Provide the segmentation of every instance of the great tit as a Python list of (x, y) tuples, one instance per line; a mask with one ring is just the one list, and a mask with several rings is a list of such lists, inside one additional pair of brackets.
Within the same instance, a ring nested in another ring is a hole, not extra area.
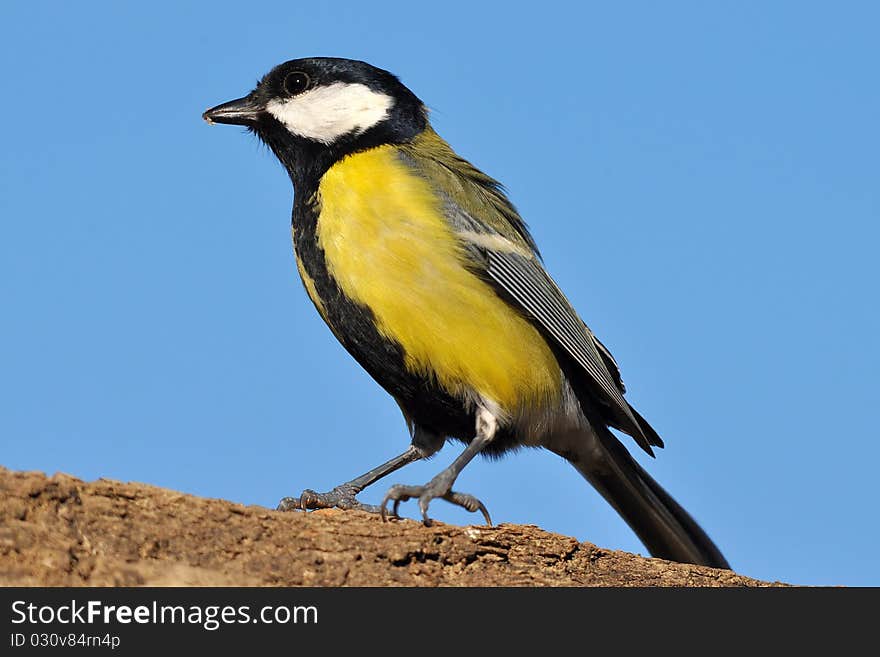
[[(452, 488), (458, 475), (477, 453), (497, 456), (521, 446), (544, 447), (568, 460), (621, 515), (655, 557), (729, 569), (726, 559), (699, 525), (634, 459), (609, 428), (626, 433), (648, 454), (664, 444), (652, 427), (624, 398), (625, 390), (616, 360), (581, 319), (546, 270), (528, 228), (498, 182), (463, 159), (432, 129), (424, 103), (392, 74), (361, 61), (321, 57), (290, 60), (272, 69), (248, 95), (206, 110), (205, 121), (246, 126), (268, 145), (286, 169), (294, 187), (292, 233), (296, 262), (306, 293), (339, 342), (400, 405), (412, 440), (407, 451), (361, 476), (322, 494), (308, 489), (297, 498), (285, 498), (278, 507), (283, 510), (334, 507), (385, 513), (391, 502), (396, 516), (399, 503), (416, 498), (426, 523), (429, 503), (439, 497), (490, 518), (482, 501)], [(412, 462), (433, 455), (451, 438), (467, 445), (455, 460), (424, 486), (392, 485), (379, 507), (361, 503), (356, 497), (366, 486)]]

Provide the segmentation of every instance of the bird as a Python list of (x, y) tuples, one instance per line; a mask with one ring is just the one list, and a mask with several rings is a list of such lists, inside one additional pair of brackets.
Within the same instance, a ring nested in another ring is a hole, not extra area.
[[(271, 69), (247, 95), (204, 111), (207, 123), (243, 126), (267, 145), (287, 171), (293, 187), (292, 236), (296, 264), (305, 292), (338, 341), (402, 409), (410, 444), (400, 455), (322, 494), (311, 489), (280, 501), (279, 510), (358, 509), (396, 518), (401, 503), (416, 499), (424, 522), (430, 524), (429, 505), (437, 498), (492, 519), (479, 498), (454, 489), (456, 478), (476, 455), (497, 457), (522, 447), (542, 447), (566, 459), (615, 509), (653, 556), (673, 561), (730, 569), (727, 560), (699, 524), (646, 472), (612, 430), (629, 436), (649, 455), (665, 443), (627, 400), (618, 362), (581, 318), (547, 271), (534, 238), (501, 184), (460, 156), (431, 126), (427, 107), (396, 75), (363, 61), (330, 57), (293, 58)], [(454, 461), (424, 485), (392, 485), (378, 506), (361, 502), (357, 496), (368, 486), (411, 463), (435, 455), (448, 441), (465, 445)]]

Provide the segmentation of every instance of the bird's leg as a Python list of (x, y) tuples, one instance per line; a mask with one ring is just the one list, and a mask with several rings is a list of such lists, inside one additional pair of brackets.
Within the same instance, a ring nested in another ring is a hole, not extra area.
[(399, 504), (410, 499), (418, 499), (424, 523), (430, 526), (431, 520), (427, 514), (429, 503), (436, 498), (441, 498), (465, 509), (471, 512), (481, 511), (488, 526), (492, 524), (489, 514), (484, 504), (474, 496), (452, 490), (452, 485), (466, 465), (494, 439), (497, 428), (497, 420), (493, 414), (481, 407), (477, 412), (476, 429), (476, 436), (450, 466), (443, 470), (424, 486), (395, 485), (390, 488), (380, 506), (380, 512), (385, 520), (388, 501), (394, 501), (392, 515), (397, 516)]
[(364, 504), (356, 499), (356, 495), (372, 483), (410, 463), (425, 457), (425, 453), (413, 444), (405, 452), (359, 477), (338, 486), (326, 493), (318, 493), (309, 489), (303, 491), (300, 497), (284, 497), (276, 508), (281, 511), (304, 510), (326, 508), (354, 509), (377, 513), (381, 513), (382, 509), (375, 505)]

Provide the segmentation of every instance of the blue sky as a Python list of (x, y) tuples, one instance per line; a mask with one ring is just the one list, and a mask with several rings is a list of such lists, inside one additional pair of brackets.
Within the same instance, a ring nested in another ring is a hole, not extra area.
[[(877, 493), (880, 311), (877, 301), (880, 198), (880, 87), (877, 83), (879, 9), (875, 3), (588, 3), (485, 6), (481, 3), (261, 3), (259, 11), (222, 1), (160, 8), (130, 3), (5, 2), (0, 9), (3, 147), (0, 151), (0, 463), (12, 468), (141, 481), (193, 493), (270, 506), (306, 487), (325, 490), (403, 450), (408, 439), (397, 406), (339, 347), (304, 295), (296, 275), (288, 233), (292, 191), (284, 172), (267, 150), (237, 128), (208, 127), (199, 116), (206, 107), (242, 95), (273, 65), (297, 56), (330, 55), (364, 59), (396, 73), (432, 108), (434, 125), (465, 157), (504, 182), (537, 238), (549, 270), (621, 364), (632, 404), (660, 431), (668, 447), (644, 465), (705, 526), (738, 571), (756, 577), (808, 584), (880, 585)], [(476, 461), (457, 486), (484, 499), (497, 522), (531, 523), (608, 547), (645, 552), (628, 528), (570, 466), (549, 452), (525, 451), (498, 462)], [(455, 456), (452, 444), (429, 463), (412, 465), (386, 483), (423, 483)], [(459, 524), (477, 519), (436, 501), (432, 515)], [(364, 499), (381, 499), (387, 485), (380, 482)]]

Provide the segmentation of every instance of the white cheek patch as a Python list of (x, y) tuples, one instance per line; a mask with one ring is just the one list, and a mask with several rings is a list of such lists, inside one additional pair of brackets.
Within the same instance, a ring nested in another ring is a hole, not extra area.
[(372, 90), (363, 84), (337, 82), (330, 85), (316, 88), (288, 99), (269, 101), (266, 110), (294, 134), (326, 144), (331, 144), (343, 135), (353, 132), (358, 135), (386, 118), (394, 102), (392, 97)]

